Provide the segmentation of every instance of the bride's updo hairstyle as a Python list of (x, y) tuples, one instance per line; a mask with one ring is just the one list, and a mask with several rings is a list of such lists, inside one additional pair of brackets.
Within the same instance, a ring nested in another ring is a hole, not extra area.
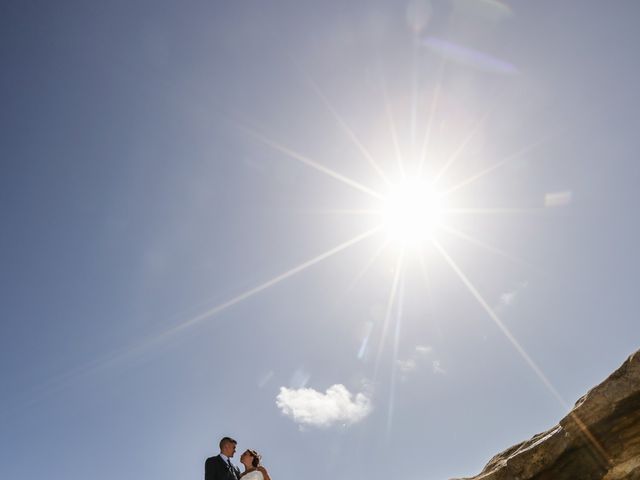
[(256, 468), (260, 465), (261, 455), (256, 451), (255, 450), (247, 449), (246, 452), (252, 456), (252, 465), (255, 469)]

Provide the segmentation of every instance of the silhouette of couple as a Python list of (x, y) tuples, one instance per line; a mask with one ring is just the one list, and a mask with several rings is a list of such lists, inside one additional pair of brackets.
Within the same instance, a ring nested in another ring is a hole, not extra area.
[(254, 450), (247, 449), (240, 457), (240, 461), (244, 467), (244, 472), (241, 473), (239, 468), (232, 463), (231, 458), (235, 455), (237, 441), (229, 437), (224, 437), (219, 441), (220, 454), (206, 459), (205, 466), (205, 480), (240, 480), (271, 480), (265, 468), (260, 464), (261, 456)]

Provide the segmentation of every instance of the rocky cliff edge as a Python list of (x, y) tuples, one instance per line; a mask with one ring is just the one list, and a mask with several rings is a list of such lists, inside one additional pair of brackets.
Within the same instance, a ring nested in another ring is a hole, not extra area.
[(640, 349), (628, 358), (615, 372), (577, 401), (573, 409), (554, 427), (506, 450), (493, 457), (480, 474), (460, 480), (640, 480)]

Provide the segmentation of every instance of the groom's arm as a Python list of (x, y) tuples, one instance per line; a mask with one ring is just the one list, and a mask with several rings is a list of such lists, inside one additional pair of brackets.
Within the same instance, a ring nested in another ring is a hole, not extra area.
[(215, 462), (213, 457), (209, 458), (205, 461), (205, 473), (204, 480), (214, 480), (216, 479), (215, 470)]

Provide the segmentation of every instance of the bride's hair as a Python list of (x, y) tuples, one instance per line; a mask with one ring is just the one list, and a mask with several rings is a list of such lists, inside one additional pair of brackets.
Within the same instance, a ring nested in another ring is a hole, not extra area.
[(247, 452), (253, 457), (252, 460), (252, 465), (255, 469), (256, 468), (260, 465), (261, 456), (257, 451), (249, 449), (247, 449)]

